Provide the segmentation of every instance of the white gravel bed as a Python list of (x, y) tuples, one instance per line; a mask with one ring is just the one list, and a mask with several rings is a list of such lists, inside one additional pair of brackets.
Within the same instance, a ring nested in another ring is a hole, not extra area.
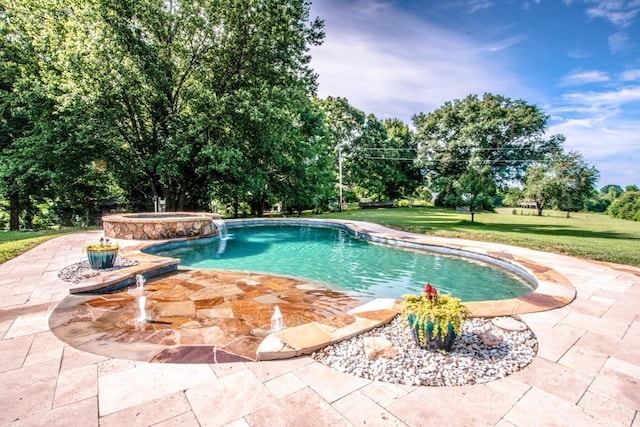
[[(503, 378), (526, 367), (534, 358), (537, 352), (537, 339), (530, 329), (519, 332), (504, 330), (495, 326), (490, 319), (476, 318), (466, 320), (462, 337), (456, 338), (451, 353), (424, 350), (416, 345), (409, 331), (403, 329), (401, 319), (398, 315), (388, 324), (344, 341), (326, 347), (311, 355), (314, 359), (341, 372), (372, 380), (398, 384), (432, 386), (453, 386), (483, 383)], [(388, 340), (399, 354), (395, 357), (370, 360), (365, 355), (365, 338), (383, 337)], [(493, 346), (485, 345), (481, 336), (492, 338), (501, 342)]]
[(104, 272), (112, 271), (139, 264), (139, 261), (134, 261), (118, 256), (112, 268), (96, 270), (92, 269), (88, 261), (85, 261), (73, 264), (59, 271), (58, 276), (61, 279), (68, 282), (77, 283), (87, 278), (97, 276)]

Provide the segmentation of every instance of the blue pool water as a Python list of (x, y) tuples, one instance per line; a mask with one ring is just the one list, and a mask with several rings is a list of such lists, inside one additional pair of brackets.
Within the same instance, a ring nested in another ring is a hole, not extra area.
[(271, 273), (316, 280), (361, 300), (369, 300), (373, 298), (399, 298), (406, 293), (420, 293), (428, 281), (442, 292), (449, 293), (466, 301), (495, 300), (516, 297), (530, 293), (532, 289), (516, 276), (503, 270), (470, 260), (418, 251), (401, 250), (393, 247), (374, 244), (352, 237), (347, 231), (337, 228), (298, 226), (255, 226), (231, 229), (228, 238), (200, 244), (196, 241), (172, 249), (153, 251), (159, 255), (180, 258), (182, 266)]

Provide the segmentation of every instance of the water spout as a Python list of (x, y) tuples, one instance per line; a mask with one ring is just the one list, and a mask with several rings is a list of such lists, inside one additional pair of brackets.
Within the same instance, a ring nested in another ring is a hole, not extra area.
[(222, 255), (226, 249), (226, 244), (228, 239), (230, 238), (228, 233), (228, 229), (226, 223), (222, 220), (214, 220), (214, 224), (215, 224), (218, 230), (219, 234), (219, 243), (217, 253)]
[(218, 231), (219, 232), (220, 240), (224, 240), (228, 239), (228, 229), (226, 224), (225, 221), (221, 220), (214, 220), (214, 224), (215, 224)]
[(146, 282), (145, 276), (141, 274), (137, 274), (139, 275), (136, 275), (136, 290), (143, 294), (144, 291), (144, 286)]
[(138, 316), (134, 319), (136, 328), (140, 327), (144, 327), (147, 321), (146, 311), (145, 309), (147, 297), (143, 294), (145, 293), (144, 287), (146, 282), (145, 276), (139, 273), (136, 277), (136, 287), (129, 289), (129, 292), (136, 297), (138, 308)]
[(276, 305), (275, 308), (274, 313), (271, 318), (271, 332), (275, 332), (280, 330), (284, 328), (284, 325), (283, 316), (280, 310), (278, 305)]
[(139, 296), (138, 299), (138, 304), (139, 314), (137, 318), (135, 320), (137, 325), (138, 324), (145, 324), (147, 320), (146, 311), (145, 307), (147, 298), (146, 296)]

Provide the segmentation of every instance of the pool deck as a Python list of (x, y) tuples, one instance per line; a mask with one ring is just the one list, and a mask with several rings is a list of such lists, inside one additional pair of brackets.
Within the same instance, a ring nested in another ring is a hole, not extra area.
[[(59, 340), (49, 329), (49, 318), (58, 303), (69, 294), (69, 283), (58, 279), (58, 270), (85, 259), (84, 246), (98, 241), (101, 231), (65, 235), (48, 242), (0, 266), (0, 425), (120, 425), (190, 426), (371, 425), (375, 426), (470, 425), (522, 426), (541, 425), (614, 425), (640, 427), (640, 268), (591, 261), (503, 245), (428, 237), (439, 244), (510, 257), (515, 260), (535, 260), (535, 265), (549, 267), (534, 273), (554, 275), (544, 287), (562, 295), (555, 285), (565, 280), (577, 291), (574, 301), (553, 310), (519, 314), (539, 339), (539, 354), (530, 366), (502, 380), (464, 387), (411, 387), (370, 381), (337, 372), (305, 356), (288, 360), (207, 364), (146, 363), (83, 352)], [(417, 238), (404, 232), (404, 238)]]

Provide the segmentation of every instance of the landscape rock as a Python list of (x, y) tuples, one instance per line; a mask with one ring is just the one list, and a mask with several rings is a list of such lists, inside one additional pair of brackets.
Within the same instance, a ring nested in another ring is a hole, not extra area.
[(503, 339), (502, 337), (498, 336), (495, 335), (489, 332), (480, 332), (478, 335), (482, 343), (485, 347), (495, 347), (502, 343)]
[[(532, 362), (536, 355), (538, 342), (532, 331), (527, 328), (521, 331), (508, 331), (495, 326), (490, 319), (474, 318), (466, 320), (461, 338), (457, 337), (450, 353), (435, 351), (423, 350), (415, 344), (410, 332), (403, 329), (401, 319), (398, 315), (388, 324), (346, 340), (326, 347), (313, 354), (314, 359), (341, 372), (372, 380), (397, 384), (431, 386), (454, 386), (484, 383), (505, 377), (523, 369)], [(388, 341), (401, 352), (399, 357), (386, 359), (380, 358), (372, 360), (367, 356), (365, 342), (375, 342), (381, 339)], [(486, 344), (481, 338), (484, 333)]]
[(398, 347), (394, 346), (392, 342), (383, 337), (364, 337), (363, 342), (365, 355), (368, 360), (374, 361), (380, 359), (380, 358), (391, 359), (398, 357), (401, 353), (401, 351)]

